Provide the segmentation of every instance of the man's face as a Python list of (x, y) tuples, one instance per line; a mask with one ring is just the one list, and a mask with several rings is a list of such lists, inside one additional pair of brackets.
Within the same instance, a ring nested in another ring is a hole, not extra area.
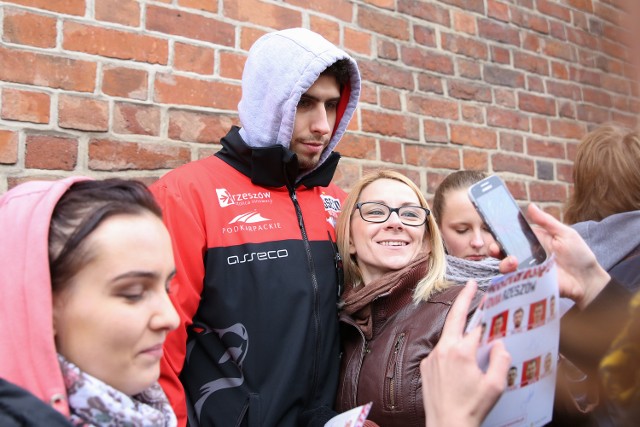
[(534, 321), (535, 323), (539, 323), (542, 321), (543, 317), (543, 306), (540, 304), (538, 304), (534, 309)]
[(526, 370), (526, 377), (529, 382), (535, 378), (537, 364), (535, 360), (528, 363)]
[(551, 354), (547, 353), (544, 360), (544, 371), (546, 372), (550, 372), (552, 367), (552, 359)]
[(513, 367), (509, 369), (507, 379), (507, 383), (510, 387), (514, 385), (516, 381), (517, 375), (517, 368)]
[(335, 77), (328, 75), (321, 75), (306, 93), (302, 95), (297, 107), (294, 126), (290, 148), (298, 157), (299, 166), (302, 171), (312, 170), (318, 163), (322, 153), (327, 146), (331, 138), (336, 120), (337, 106), (340, 99), (340, 89)]
[(517, 310), (514, 314), (514, 325), (516, 328), (520, 328), (520, 326), (521, 326), (524, 314), (523, 310)]
[(501, 334), (501, 330), (503, 326), (503, 318), (502, 316), (495, 319), (493, 333), (495, 335), (499, 335)]

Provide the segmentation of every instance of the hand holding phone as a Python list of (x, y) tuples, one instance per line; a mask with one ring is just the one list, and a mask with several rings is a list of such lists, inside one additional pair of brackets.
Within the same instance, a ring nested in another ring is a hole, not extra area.
[(505, 184), (498, 176), (492, 175), (473, 185), (469, 189), (468, 194), (474, 206), (505, 253), (516, 257), (518, 261), (518, 268), (525, 268), (540, 264), (546, 260), (547, 255), (542, 245), (537, 238)]

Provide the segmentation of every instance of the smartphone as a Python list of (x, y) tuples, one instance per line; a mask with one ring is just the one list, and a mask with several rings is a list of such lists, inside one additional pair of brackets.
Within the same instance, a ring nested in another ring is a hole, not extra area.
[(513, 197), (504, 183), (498, 176), (492, 175), (473, 185), (469, 188), (468, 193), (472, 203), (488, 227), (495, 239), (499, 243), (506, 254), (515, 256), (518, 261), (518, 269), (525, 268), (540, 264), (546, 260), (547, 254), (528, 223)]

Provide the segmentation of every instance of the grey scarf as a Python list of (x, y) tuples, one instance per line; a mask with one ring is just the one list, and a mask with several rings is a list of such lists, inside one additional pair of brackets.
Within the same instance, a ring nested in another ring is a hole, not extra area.
[(471, 261), (449, 255), (446, 255), (446, 279), (460, 285), (464, 285), (469, 280), (475, 280), (480, 288), (484, 290), (490, 283), (491, 279), (500, 275), (498, 267), (500, 260), (493, 258), (486, 258), (480, 261)]

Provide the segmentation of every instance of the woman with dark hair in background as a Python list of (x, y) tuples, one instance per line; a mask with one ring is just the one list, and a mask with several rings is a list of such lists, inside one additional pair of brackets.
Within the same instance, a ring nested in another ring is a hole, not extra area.
[(175, 272), (170, 236), (162, 223), (160, 209), (143, 184), (124, 180), (91, 181), (86, 178), (69, 178), (52, 182), (32, 181), (8, 191), (0, 200), (0, 323), (4, 326), (0, 330), (0, 424), (6, 426), (65, 425), (65, 416), (74, 425), (176, 426), (176, 418), (158, 382), (163, 343), (168, 332), (177, 326), (178, 316), (168, 296), (168, 285)]
[(487, 286), (492, 278), (499, 275), (497, 259), (490, 257), (489, 248), (495, 241), (488, 228), (472, 204), (467, 193), (470, 186), (487, 177), (483, 172), (470, 170), (452, 172), (442, 182), (436, 190), (433, 202), (433, 212), (442, 236), (447, 253), (447, 269), (446, 278), (458, 284), (464, 284), (469, 277), (475, 278), (481, 287)]

